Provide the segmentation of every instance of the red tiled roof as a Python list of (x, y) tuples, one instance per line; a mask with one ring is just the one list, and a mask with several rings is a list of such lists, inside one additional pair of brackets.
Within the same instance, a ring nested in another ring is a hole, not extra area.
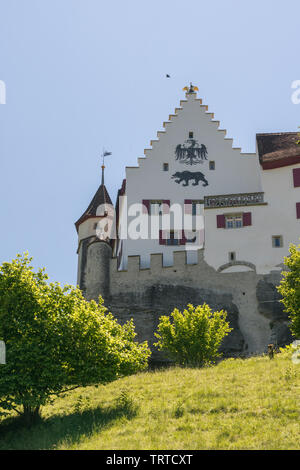
[(263, 169), (271, 169), (300, 163), (300, 146), (296, 142), (300, 140), (298, 132), (289, 132), (287, 133), (275, 133), (257, 134), (256, 137), (260, 164), (262, 165)]

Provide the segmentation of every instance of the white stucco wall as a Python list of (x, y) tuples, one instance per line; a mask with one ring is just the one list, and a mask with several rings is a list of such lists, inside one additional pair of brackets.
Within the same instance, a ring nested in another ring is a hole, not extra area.
[[(235, 212), (233, 208), (219, 209), (210, 209), (205, 211), (205, 228), (207, 232), (204, 257), (207, 263), (217, 269), (223, 264), (228, 263), (228, 252), (236, 252), (236, 260), (254, 263), (258, 274), (265, 274), (275, 269), (280, 270), (284, 256), (288, 255), (290, 243), (298, 244), (300, 235), (300, 219), (296, 219), (296, 202), (300, 202), (300, 188), (293, 188), (293, 168), (300, 167), (299, 165), (288, 166), (270, 170), (261, 170), (261, 175), (266, 206), (250, 206), (242, 210), (252, 212), (252, 226), (235, 229), (216, 228), (216, 215)], [(279, 248), (272, 246), (272, 236), (283, 236), (283, 246)], [(237, 212), (241, 209), (237, 208)]]
[[(257, 154), (244, 154), (238, 149), (232, 148), (232, 139), (225, 139), (225, 131), (218, 129), (219, 123), (213, 120), (213, 116), (194, 94), (187, 94), (181, 105), (164, 125), (165, 131), (158, 133), (158, 140), (151, 142), (152, 149), (145, 149), (145, 158), (138, 158), (139, 166), (126, 168), (126, 186), (127, 208), (136, 203), (140, 203), (144, 200), (170, 200), (171, 205), (177, 203), (183, 206), (186, 199), (201, 200), (206, 196), (264, 192), (264, 201), (267, 205), (210, 209), (202, 209), (205, 222), (205, 232), (204, 257), (206, 262), (216, 269), (229, 262), (229, 252), (235, 252), (237, 261), (244, 261), (254, 264), (258, 273), (266, 273), (279, 268), (291, 242), (298, 243), (300, 235), (300, 220), (296, 218), (296, 202), (300, 202), (300, 188), (293, 188), (292, 169), (300, 165), (289, 166), (270, 170), (262, 170)], [(131, 240), (126, 238), (123, 242), (123, 261), (120, 269), (126, 269), (128, 256), (140, 255), (142, 267), (149, 267), (151, 253), (163, 253), (164, 266), (173, 265), (173, 251), (185, 250), (186, 246), (161, 246), (158, 239)], [(176, 160), (175, 151), (178, 144), (183, 144), (189, 137), (191, 130), (199, 144), (204, 144), (208, 150), (207, 161), (193, 165), (183, 164)], [(216, 216), (235, 212), (252, 212), (252, 225), (236, 229), (217, 229)], [(191, 180), (188, 186), (176, 183), (172, 176), (176, 172), (202, 172), (209, 184), (204, 187), (202, 181), (193, 187)], [(272, 238), (280, 234), (283, 238), (283, 248), (272, 247)], [(223, 273), (243, 271), (250, 269), (243, 266), (235, 266), (227, 269)], [(191, 251), (187, 256), (188, 263), (196, 263), (196, 256)], [(215, 170), (209, 170), (209, 161), (215, 161)], [(170, 171), (163, 171), (163, 163), (168, 163)]]
[[(232, 139), (225, 139), (226, 131), (218, 130), (219, 122), (213, 120), (213, 115), (207, 112), (207, 107), (201, 104), (201, 100), (197, 99), (195, 94), (186, 94), (186, 100), (181, 101), (181, 108), (177, 109), (168, 122), (164, 123), (165, 131), (158, 133), (158, 140), (152, 142), (152, 149), (145, 150), (145, 158), (138, 159), (139, 167), (126, 167), (126, 193), (128, 207), (137, 202), (142, 203), (143, 200), (170, 200), (171, 204), (178, 203), (183, 206), (185, 199), (202, 200), (207, 195), (214, 195), (253, 192), (258, 192), (262, 190), (260, 178), (258, 161), (255, 154), (242, 154), (240, 149), (232, 149)], [(164, 265), (169, 265), (173, 263), (173, 251), (184, 250), (184, 246), (161, 246), (158, 240), (148, 240), (124, 240), (123, 247), (124, 262), (121, 267), (126, 268), (126, 257), (133, 255), (140, 254), (142, 263), (145, 267), (149, 265), (151, 253), (163, 253)], [(175, 151), (178, 144), (183, 144), (189, 137), (191, 130), (199, 144), (204, 144), (208, 152), (207, 159), (201, 164), (191, 165), (183, 164), (176, 160)], [(183, 182), (179, 184), (171, 177), (174, 173), (183, 171), (200, 172), (204, 174), (209, 186), (204, 186), (201, 180), (197, 186), (193, 186), (191, 180), (188, 186), (183, 186)], [(209, 161), (215, 161), (215, 170), (209, 170)], [(168, 163), (170, 171), (163, 171), (163, 163)], [(193, 263), (193, 254), (189, 253), (188, 262)]]

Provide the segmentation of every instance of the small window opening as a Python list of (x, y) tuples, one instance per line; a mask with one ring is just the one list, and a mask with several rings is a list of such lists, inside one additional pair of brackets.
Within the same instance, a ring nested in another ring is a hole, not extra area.
[(276, 248), (282, 247), (283, 245), (283, 237), (281, 236), (272, 236), (272, 246)]
[(169, 169), (169, 164), (167, 163), (163, 163), (163, 171), (168, 171)]
[(209, 161), (209, 169), (211, 170), (215, 170), (215, 161)]
[(189, 137), (191, 140), (194, 136), (194, 134), (191, 130), (189, 133)]

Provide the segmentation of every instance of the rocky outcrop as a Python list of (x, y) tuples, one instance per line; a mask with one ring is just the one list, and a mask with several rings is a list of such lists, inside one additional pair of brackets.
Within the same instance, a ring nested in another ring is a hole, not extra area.
[(292, 335), (289, 328), (289, 320), (288, 315), (284, 310), (284, 306), (280, 300), (282, 298), (276, 287), (279, 285), (281, 277), (281, 273), (274, 273), (266, 276), (258, 282), (257, 287), (256, 294), (258, 302), (258, 309), (261, 314), (270, 320), (270, 330), (271, 330), (269, 342), (277, 346), (281, 347), (292, 342)]
[(163, 354), (157, 351), (153, 344), (155, 340), (154, 332), (156, 331), (159, 322), (159, 318), (163, 315), (170, 315), (175, 307), (182, 311), (190, 303), (194, 305), (200, 305), (206, 302), (214, 311), (223, 309), (227, 311), (227, 319), (233, 329), (224, 340), (220, 349), (224, 356), (226, 357), (238, 354), (242, 352), (244, 347), (244, 338), (239, 328), (238, 319), (239, 313), (237, 307), (232, 301), (232, 295), (227, 293), (222, 293), (209, 289), (198, 289), (182, 285), (158, 284), (147, 287), (142, 294), (140, 293), (128, 292), (125, 294), (114, 296), (111, 300), (110, 306), (111, 310), (122, 323), (133, 317), (139, 341), (147, 340), (152, 351), (152, 360), (157, 361), (162, 361), (166, 359)]

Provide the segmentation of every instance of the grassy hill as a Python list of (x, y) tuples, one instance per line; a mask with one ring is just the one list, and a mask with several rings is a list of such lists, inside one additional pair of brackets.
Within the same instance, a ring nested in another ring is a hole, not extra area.
[(151, 449), (155, 450), (234, 449), (300, 449), (300, 365), (293, 364), (287, 353), (277, 354), (272, 362), (267, 356), (225, 360), (213, 367), (202, 369), (181, 368), (177, 367), (143, 373), (117, 381), (106, 386), (91, 387), (74, 390), (43, 409), (43, 422), (29, 430), (20, 427), (16, 418), (3, 419), (0, 425), (0, 449)]

